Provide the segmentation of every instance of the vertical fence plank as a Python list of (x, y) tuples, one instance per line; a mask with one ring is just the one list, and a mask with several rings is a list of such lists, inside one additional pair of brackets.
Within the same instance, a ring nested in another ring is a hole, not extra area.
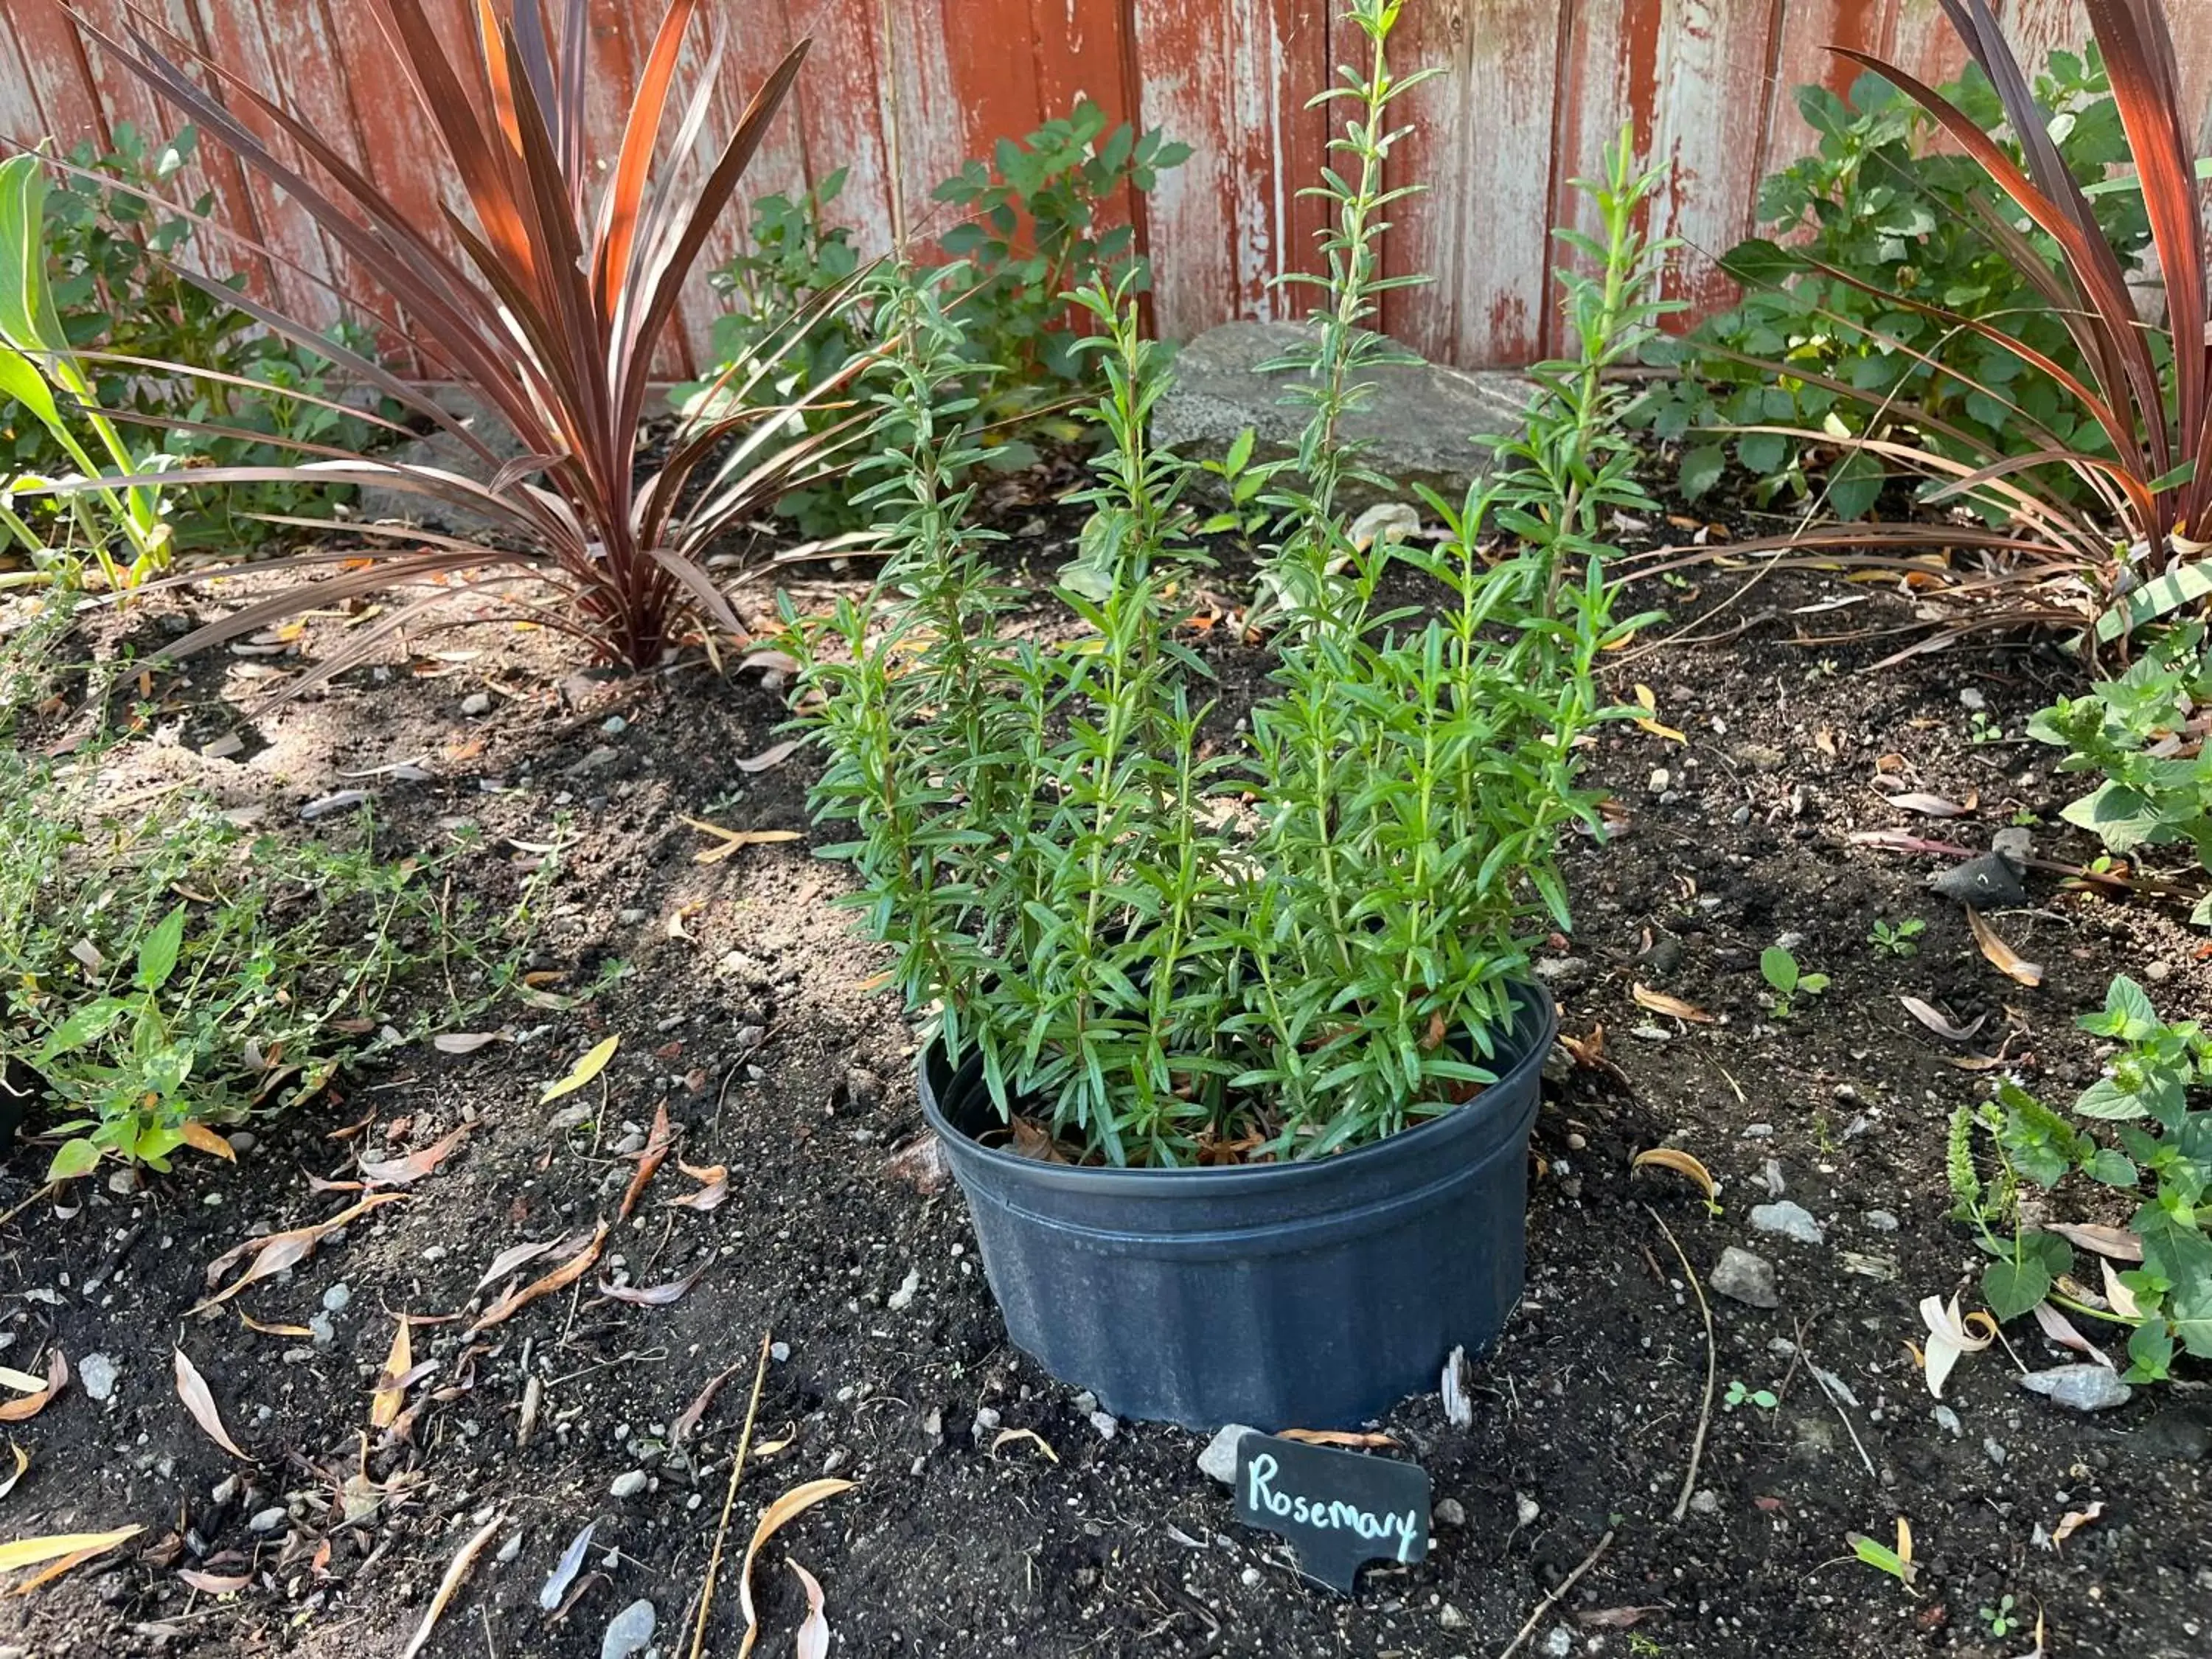
[[(2090, 35), (2087, 11), (2081, 0), (2003, 0), (2000, 15), (2008, 38), (2020, 60), (2033, 79), (2055, 48), (2068, 47), (2077, 49)], [(2180, 5), (2168, 8), (2170, 11), (2187, 11), (2202, 0), (2183, 0)]]
[(1775, 172), (1814, 149), (1818, 135), (1802, 120), (1795, 95), (1801, 86), (1819, 84), (1840, 97), (1846, 96), (1863, 70), (1831, 49), (1838, 46), (1879, 55), (1884, 48), (1888, 0), (1784, 0), (1773, 58), (1768, 114), (1762, 142), (1761, 174)]
[(1446, 70), (1398, 107), (1410, 131), (1401, 151), (1405, 164), (1390, 182), (1422, 181), (1427, 192), (1398, 205), (1393, 269), (1429, 273), (1431, 283), (1394, 294), (1385, 313), (1390, 332), (1433, 359), (1480, 363), (1528, 361), (1542, 352), (1551, 260), (1552, 174), (1561, 20), (1557, 0), (1454, 0), (1407, 15), (1408, 51), (1401, 70), (1436, 64)]
[(1163, 178), (1148, 207), (1155, 252), (1157, 312), (1162, 332), (1183, 337), (1224, 319), (1304, 315), (1310, 301), (1270, 286), (1283, 273), (1313, 266), (1312, 232), (1322, 222), (1322, 209), (1296, 193), (1317, 179), (1327, 133), (1341, 125), (1334, 115), (1303, 107), (1333, 74), (1324, 9), (1291, 0), (1229, 0), (1206, 13), (1176, 0), (1134, 0), (1135, 51), (1144, 104), (1141, 120), (1194, 147), (1188, 161)]
[[(848, 173), (836, 217), (856, 230), (865, 254), (888, 251), (893, 219), (891, 155), (886, 143), (889, 72), (898, 74), (902, 132), (900, 140), (901, 198), (910, 216), (916, 198), (907, 151), (917, 120), (940, 121), (951, 97), (943, 76), (947, 42), (918, 27), (907, 0), (890, 0), (897, 36), (896, 70), (886, 71), (883, 36), (885, 0), (786, 0), (786, 17), (792, 39), (811, 36), (815, 43), (793, 100), (807, 179), (816, 182), (842, 167)], [(915, 96), (919, 78), (922, 97)]]
[(104, 150), (108, 138), (77, 33), (60, 0), (12, 0), (9, 18), (31, 96), (41, 116), (32, 129), (20, 135), (24, 137), (53, 137), (63, 154), (83, 141)]

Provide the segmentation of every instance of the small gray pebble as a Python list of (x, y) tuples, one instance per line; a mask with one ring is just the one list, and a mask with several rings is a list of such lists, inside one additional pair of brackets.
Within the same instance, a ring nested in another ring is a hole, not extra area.
[(658, 1622), (653, 1602), (641, 1599), (629, 1605), (614, 1617), (605, 1632), (600, 1651), (600, 1659), (627, 1659), (646, 1648), (652, 1639)]
[(1780, 1302), (1773, 1265), (1764, 1258), (1735, 1246), (1728, 1246), (1709, 1276), (1708, 1282), (1714, 1293), (1755, 1308), (1773, 1310)]
[(95, 1401), (105, 1403), (112, 1395), (118, 1376), (118, 1368), (116, 1362), (106, 1354), (96, 1352), (84, 1356), (77, 1366), (77, 1379), (87, 1395)]
[(1816, 1247), (1825, 1243), (1825, 1234), (1814, 1218), (1800, 1205), (1786, 1200), (1753, 1207), (1749, 1216), (1750, 1224), (1757, 1231), (1785, 1237)]
[(1087, 1416), (1090, 1424), (1103, 1440), (1111, 1441), (1119, 1431), (1120, 1423), (1112, 1414), (1102, 1410), (1095, 1410)]
[(1885, 1210), (1875, 1209), (1866, 1212), (1863, 1218), (1867, 1226), (1873, 1231), (1886, 1233), (1894, 1233), (1899, 1231), (1899, 1221), (1894, 1214)]
[(472, 717), (481, 716), (489, 713), (492, 706), (489, 696), (486, 692), (479, 691), (471, 694), (463, 699), (459, 706), (459, 712), (465, 716)]
[(1956, 1438), (1962, 1436), (1963, 1425), (1956, 1412), (1949, 1406), (1938, 1403), (1932, 1409), (1932, 1416), (1938, 1426)]
[(332, 1314), (343, 1313), (349, 1305), (352, 1295), (349, 1286), (341, 1281), (329, 1286), (323, 1294), (321, 1304), (325, 1310)]
[(2133, 1389), (2121, 1381), (2112, 1369), (2092, 1364), (2076, 1364), (2060, 1366), (2021, 1377), (2021, 1386), (2050, 1398), (2055, 1403), (2083, 1413), (2094, 1413), (2124, 1405), (2133, 1397)]
[(641, 1468), (629, 1470), (616, 1477), (611, 1484), (609, 1489), (611, 1495), (619, 1499), (628, 1499), (645, 1492), (649, 1478), (647, 1473)]
[(775, 1363), (781, 1364), (789, 1361), (792, 1351), (787, 1342), (777, 1341), (772, 1344), (770, 1350), (771, 1359)]
[(1467, 1523), (1467, 1515), (1463, 1504), (1457, 1498), (1447, 1497), (1437, 1500), (1432, 1507), (1432, 1520), (1436, 1525), (1454, 1528), (1463, 1528)]
[(1200, 1453), (1197, 1461), (1199, 1470), (1224, 1486), (1234, 1486), (1238, 1448), (1244, 1436), (1255, 1432), (1250, 1426), (1232, 1423), (1220, 1429)]
[(241, 1157), (250, 1154), (257, 1149), (259, 1144), (258, 1136), (247, 1129), (231, 1132), (225, 1139), (235, 1155)]
[(273, 1505), (258, 1511), (249, 1519), (247, 1525), (249, 1532), (257, 1535), (267, 1535), (276, 1532), (288, 1524), (289, 1518), (288, 1510), (283, 1505)]

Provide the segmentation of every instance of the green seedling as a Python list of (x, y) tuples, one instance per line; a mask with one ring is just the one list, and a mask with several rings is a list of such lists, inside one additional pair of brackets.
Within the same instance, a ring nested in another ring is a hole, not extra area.
[(1896, 924), (1879, 920), (1875, 922), (1869, 939), (1877, 954), (1899, 958), (1909, 957), (1917, 954), (1917, 940), (1924, 932), (1926, 924), (1921, 918), (1911, 918)]
[(2002, 1638), (2019, 1628), (2023, 1621), (2015, 1611), (2015, 1597), (2008, 1594), (2002, 1595), (1996, 1607), (1984, 1606), (1979, 1609), (1979, 1614), (1993, 1638)]
[(1793, 954), (1778, 944), (1764, 950), (1760, 960), (1761, 973), (1774, 993), (1771, 1012), (1775, 1019), (1787, 1021), (1794, 1017), (1796, 997), (1818, 997), (1828, 988), (1831, 981), (1826, 974), (1803, 972)]
[(1972, 710), (1969, 725), (1969, 739), (1978, 745), (2002, 742), (2007, 735), (2000, 723), (1993, 720), (1984, 710)]
[(1778, 1396), (1770, 1389), (1749, 1389), (1741, 1380), (1731, 1380), (1723, 1398), (1724, 1409), (1731, 1410), (1747, 1404), (1764, 1411), (1772, 1411), (1778, 1407)]
[(1917, 1595), (1915, 1584), (1917, 1571), (1913, 1559), (1911, 1532), (1907, 1520), (1900, 1516), (1897, 1522), (1897, 1546), (1894, 1550), (1862, 1534), (1851, 1533), (1846, 1535), (1856, 1559), (1895, 1578), (1910, 1594)]

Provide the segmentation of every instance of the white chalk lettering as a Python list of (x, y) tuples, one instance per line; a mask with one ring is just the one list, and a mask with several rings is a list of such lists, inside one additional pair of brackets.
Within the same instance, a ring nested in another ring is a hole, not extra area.
[(1277, 1458), (1261, 1453), (1247, 1467), (1248, 1507), (1255, 1512), (1270, 1514), (1315, 1529), (1352, 1532), (1364, 1540), (1387, 1542), (1395, 1537), (1395, 1559), (1401, 1563), (1409, 1562), (1419, 1528), (1417, 1510), (1378, 1514), (1339, 1499), (1327, 1502), (1275, 1490), (1274, 1483), (1281, 1471)]

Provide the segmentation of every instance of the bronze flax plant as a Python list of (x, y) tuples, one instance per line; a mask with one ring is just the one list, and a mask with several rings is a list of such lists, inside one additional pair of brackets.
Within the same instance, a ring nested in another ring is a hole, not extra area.
[[(798, 417), (808, 404), (836, 398), (861, 362), (795, 402), (775, 397), (775, 366), (820, 313), (850, 299), (851, 287), (832, 292), (726, 374), (682, 428), (658, 471), (639, 477), (639, 435), (654, 360), (713, 227), (731, 202), (807, 53), (802, 40), (757, 90), (710, 167), (687, 168), (721, 69), (723, 41), (714, 36), (695, 87), (676, 97), (678, 59), (704, 0), (671, 0), (642, 68), (612, 164), (598, 181), (587, 157), (584, 92), (591, 71), (586, 0), (562, 0), (556, 28), (543, 0), (476, 0), (477, 66), (449, 56), (419, 0), (361, 0), (372, 12), (465, 198), (467, 212), (441, 204), (442, 228), (464, 252), (450, 255), (437, 227), (415, 222), (307, 121), (134, 14), (125, 44), (80, 17), (79, 25), (171, 105), (277, 187), (382, 291), (382, 299), (340, 291), (342, 300), (372, 316), (385, 298), (405, 317), (405, 337), (431, 374), (468, 390), (509, 428), (523, 453), (508, 462), (423, 388), (247, 295), (221, 293), (274, 332), (307, 344), (459, 445), (472, 459), (469, 472), (298, 442), (295, 465), (195, 470), (193, 485), (269, 480), (368, 484), (433, 499), (483, 525), (490, 543), (386, 526), (355, 526), (392, 541), (366, 553), (309, 553), (258, 567), (288, 573), (338, 564), (338, 574), (292, 583), (179, 641), (175, 655), (218, 643), (297, 613), (410, 581), (434, 583), (430, 595), (396, 610), (286, 690), (290, 694), (344, 670), (398, 628), (460, 593), (487, 592), (590, 642), (600, 656), (640, 669), (659, 661), (687, 612), (738, 631), (737, 618), (702, 562), (709, 546), (787, 492), (837, 473), (865, 419), (842, 419), (810, 435)], [(264, 140), (228, 106), (241, 100), (283, 136), (296, 160)], [(540, 607), (509, 592), (536, 579), (551, 585), (556, 603)], [(190, 364), (149, 366), (190, 376)], [(664, 155), (672, 106), (679, 117)]]

